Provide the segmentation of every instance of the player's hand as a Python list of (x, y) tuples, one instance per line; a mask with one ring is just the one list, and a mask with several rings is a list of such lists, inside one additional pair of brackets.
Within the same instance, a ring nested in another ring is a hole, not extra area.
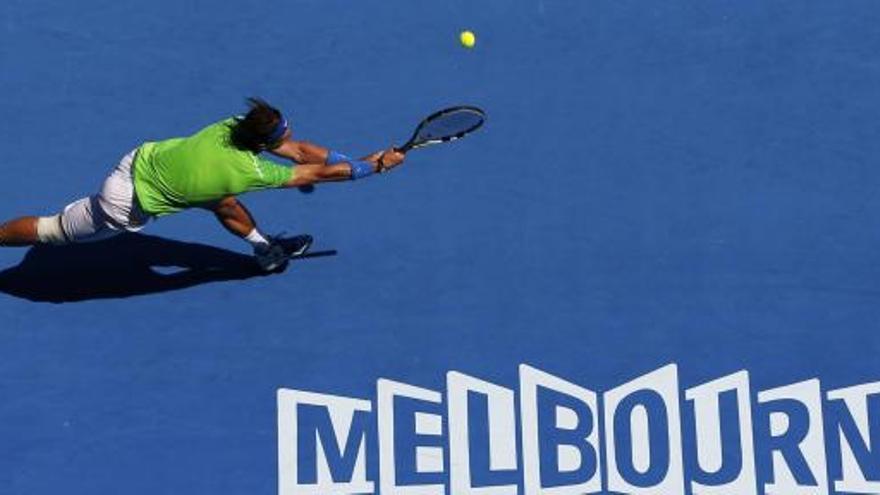
[(385, 151), (384, 150), (380, 150), (370, 154), (360, 159), (374, 164), (378, 163), (379, 158), (380, 158)]
[(389, 170), (402, 164), (405, 158), (405, 154), (393, 148), (391, 148), (381, 153), (377, 162), (382, 169)]

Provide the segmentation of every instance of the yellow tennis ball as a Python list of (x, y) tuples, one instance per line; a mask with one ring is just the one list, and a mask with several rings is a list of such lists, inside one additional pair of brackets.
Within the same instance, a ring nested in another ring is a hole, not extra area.
[(460, 41), (463, 46), (467, 48), (473, 48), (476, 42), (475, 34), (472, 31), (467, 30), (460, 32)]

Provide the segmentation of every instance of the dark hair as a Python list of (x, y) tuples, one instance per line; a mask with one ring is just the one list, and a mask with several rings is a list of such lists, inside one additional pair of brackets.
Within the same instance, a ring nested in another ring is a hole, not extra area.
[(253, 97), (246, 99), (250, 109), (245, 116), (236, 118), (231, 131), (231, 143), (237, 148), (258, 153), (266, 149), (268, 145), (273, 143), (268, 143), (269, 138), (282, 118), (281, 112), (260, 98)]

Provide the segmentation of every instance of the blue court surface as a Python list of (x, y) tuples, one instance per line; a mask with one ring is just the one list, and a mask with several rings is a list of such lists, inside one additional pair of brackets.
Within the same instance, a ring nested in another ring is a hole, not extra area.
[[(260, 95), (289, 113), (296, 136), (357, 155), (404, 142), (420, 118), (447, 105), (473, 104), (488, 112), (486, 127), (461, 141), (411, 152), (400, 170), (360, 182), (322, 185), (310, 196), (294, 190), (254, 193), (243, 198), (266, 232), (310, 233), (318, 256), (295, 261), (283, 274), (258, 276), (250, 270), (249, 247), (224, 231), (210, 214), (194, 211), (162, 218), (140, 235), (74, 247), (0, 250), (0, 494), (446, 494), (641, 493), (880, 493), (880, 2), (778, 1), (637, 2), (628, 0), (418, 1), (3, 0), (0, 4), (1, 217), (50, 214), (96, 189), (121, 156), (144, 141), (184, 135), (243, 110), (245, 96)], [(597, 394), (593, 403), (546, 381), (537, 386), (537, 445), (532, 441), (527, 389), (532, 368)], [(368, 401), (372, 409), (333, 410), (290, 390)], [(379, 378), (408, 384), (438, 396), (399, 391), (390, 421)], [(711, 393), (695, 388), (724, 376), (736, 385)], [(477, 46), (469, 51), (457, 43), (460, 30), (474, 30)], [(397, 469), (395, 477), (379, 476), (382, 463)], [(297, 441), (283, 432), (298, 424)]]

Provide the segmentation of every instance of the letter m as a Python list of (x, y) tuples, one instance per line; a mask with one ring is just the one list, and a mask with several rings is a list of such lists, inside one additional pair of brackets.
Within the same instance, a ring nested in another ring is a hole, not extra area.
[(279, 388), (277, 396), (278, 406), (278, 437), (279, 495), (347, 495), (373, 493), (375, 484), (367, 479), (367, 440), (372, 408), (370, 401)]

